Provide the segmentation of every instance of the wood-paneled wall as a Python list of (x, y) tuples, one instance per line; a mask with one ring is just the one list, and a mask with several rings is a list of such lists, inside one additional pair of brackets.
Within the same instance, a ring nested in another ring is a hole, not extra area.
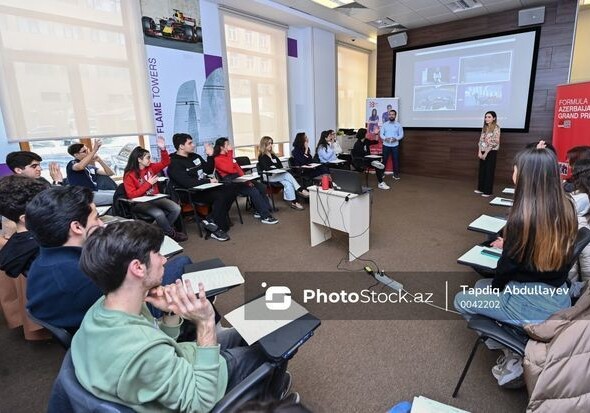
[[(551, 140), (556, 86), (567, 82), (577, 4), (576, 0), (560, 0), (554, 4), (546, 6), (544, 23), (541, 27), (541, 32), (529, 132), (525, 133), (502, 133), (496, 169), (496, 184), (501, 185), (509, 182), (512, 174), (512, 160), (517, 151), (523, 148), (525, 144), (540, 139)], [(477, 178), (478, 160), (476, 156), (477, 143), (479, 136), (479, 132), (432, 130), (408, 130), (402, 145), (400, 162), (402, 174), (407, 173), (438, 177), (473, 180), (475, 184)], [(408, 43), (406, 47), (410, 47), (497, 33), (518, 29), (518, 9), (510, 11), (416, 29), (408, 31)], [(378, 37), (377, 50), (377, 97), (392, 97), (393, 63), (394, 52), (404, 49), (390, 49), (386, 35)], [(403, 126), (403, 114), (400, 114), (401, 121)]]

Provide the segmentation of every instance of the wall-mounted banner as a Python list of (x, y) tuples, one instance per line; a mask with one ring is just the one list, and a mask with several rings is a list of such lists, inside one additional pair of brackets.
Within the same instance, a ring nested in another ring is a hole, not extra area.
[(590, 127), (590, 82), (585, 82), (558, 86), (556, 89), (556, 99), (554, 119), (553, 138), (552, 142), (557, 152), (558, 159), (563, 173), (568, 175), (571, 171), (567, 171), (567, 164), (566, 153), (572, 148), (576, 146), (589, 145)]

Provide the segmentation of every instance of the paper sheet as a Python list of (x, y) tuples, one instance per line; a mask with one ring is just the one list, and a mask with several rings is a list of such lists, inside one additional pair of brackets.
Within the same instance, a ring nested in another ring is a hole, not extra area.
[(460, 409), (456, 408), (452, 406), (444, 404), (422, 396), (418, 396), (413, 398), (411, 413), (468, 413), (470, 412)]
[(112, 206), (97, 206), (96, 209), (99, 216), (103, 216), (111, 207)]
[(165, 256), (169, 256), (183, 250), (183, 247), (178, 244), (178, 243), (168, 236), (164, 236), (164, 240), (162, 244), (159, 253)]
[(305, 168), (309, 168), (311, 169), (316, 168), (322, 165), (318, 163), (311, 163), (307, 165), (303, 165), (300, 167)]
[(509, 194), (515, 194), (515, 188), (510, 188), (508, 187), (503, 189), (502, 193)]
[(148, 202), (167, 197), (169, 195), (163, 194), (158, 194), (156, 195), (151, 195), (134, 198), (129, 201), (139, 203), (144, 202)]
[(207, 183), (203, 184), (193, 187), (193, 189), (200, 190), (204, 190), (216, 187), (223, 185), (223, 184), (218, 182), (216, 183)]
[(346, 162), (347, 161), (340, 159), (338, 159), (333, 161), (327, 162), (330, 164), (338, 164)]
[(209, 291), (236, 286), (236, 285), (243, 284), (245, 281), (237, 266), (226, 266), (212, 269), (187, 273), (182, 276), (183, 280), (190, 280), (192, 286), (195, 293), (198, 292), (198, 283), (204, 283), (205, 291)]
[[(256, 342), (262, 338), (295, 320), (308, 313), (308, 311), (293, 300), (290, 306), (287, 310), (269, 310), (266, 306), (265, 295), (236, 309), (225, 315), (226, 320), (235, 328), (243, 339), (250, 345)], [(278, 320), (274, 318), (283, 318)]]
[(496, 269), (499, 257), (482, 253), (482, 251), (488, 251), (497, 254), (503, 251), (496, 248), (491, 248), (479, 246), (475, 246), (457, 259), (458, 262), (462, 264), (471, 264), (492, 269)]
[(233, 182), (245, 182), (259, 178), (259, 175), (257, 174), (253, 174), (249, 175), (244, 175), (234, 179)]
[(497, 197), (496, 197), (488, 204), (498, 206), (502, 206), (511, 207), (513, 204), (513, 200), (505, 198)]
[(492, 233), (497, 233), (503, 229), (507, 222), (505, 219), (499, 218), (494, 217), (486, 215), (481, 215), (481, 216), (469, 224), (468, 228), (482, 231)]
[(288, 172), (284, 169), (272, 169), (270, 170), (264, 171), (265, 173), (270, 174), (278, 174)]

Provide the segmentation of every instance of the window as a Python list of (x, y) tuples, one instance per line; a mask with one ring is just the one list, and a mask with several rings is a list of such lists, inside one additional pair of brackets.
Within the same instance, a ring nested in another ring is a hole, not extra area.
[(365, 111), (366, 99), (368, 96), (368, 84), (369, 54), (365, 52), (339, 45), (337, 46), (338, 84), (338, 128), (351, 128), (356, 129), (365, 126)]
[[(275, 26), (253, 21), (232, 15), (224, 14), (224, 20), (228, 68), (231, 114), (235, 152), (236, 156), (257, 157), (257, 147), (262, 136), (271, 136), (276, 144), (289, 142), (289, 128), (288, 107), (286, 31)], [(279, 148), (288, 147), (290, 145), (278, 145)]]

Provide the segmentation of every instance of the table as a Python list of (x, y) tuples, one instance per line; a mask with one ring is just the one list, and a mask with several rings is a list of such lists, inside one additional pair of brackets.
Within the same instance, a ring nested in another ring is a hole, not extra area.
[(315, 246), (331, 238), (331, 229), (347, 232), (349, 236), (349, 262), (369, 251), (370, 225), (370, 194), (366, 193), (359, 195), (332, 189), (324, 190), (314, 185), (307, 188), (310, 194), (309, 198), (311, 246)]

